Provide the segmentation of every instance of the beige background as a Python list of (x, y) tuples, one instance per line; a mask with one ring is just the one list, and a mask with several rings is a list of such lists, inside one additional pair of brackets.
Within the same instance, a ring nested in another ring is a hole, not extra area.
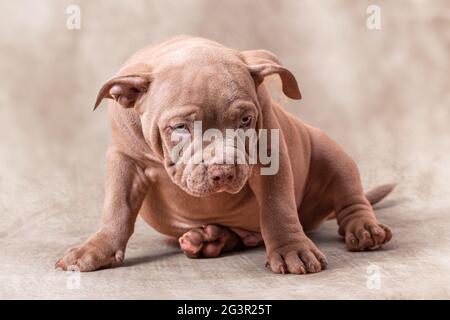
[[(448, 1), (237, 1), (137, 1), (112, 1), (2, 0), (0, 26), (0, 224), (0, 298), (336, 298), (450, 298), (450, 217), (450, 93), (450, 6)], [(310, 276), (276, 276), (264, 269), (264, 255), (261, 249), (210, 260), (189, 260), (141, 221), (129, 245), (125, 267), (81, 275), (80, 289), (70, 290), (70, 274), (53, 270), (53, 264), (67, 248), (83, 240), (97, 229), (103, 193), (104, 155), (110, 139), (105, 104), (94, 114), (91, 110), (98, 89), (137, 48), (176, 34), (200, 35), (239, 49), (265, 48), (274, 52), (298, 77), (304, 100), (290, 101), (279, 93), (277, 81), (273, 86), (274, 95), (290, 111), (334, 137), (359, 163), (366, 188), (387, 182), (398, 182), (398, 189), (379, 209), (378, 216), (394, 228), (394, 239), (383, 251), (367, 253), (347, 253), (337, 235), (335, 222), (330, 221), (312, 236), (329, 258), (330, 270)], [(382, 30), (372, 32), (366, 28), (366, 7), (373, 2), (381, 6)], [(72, 3), (79, 4), (82, 16), (81, 30), (67, 30), (65, 8)], [(366, 287), (371, 264), (378, 268), (381, 279), (380, 290)]]

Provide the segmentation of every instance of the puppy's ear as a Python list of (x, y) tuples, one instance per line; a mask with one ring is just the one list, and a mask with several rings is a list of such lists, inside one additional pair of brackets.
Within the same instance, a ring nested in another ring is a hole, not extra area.
[(142, 97), (147, 91), (151, 82), (151, 76), (150, 72), (138, 70), (134, 68), (130, 70), (128, 69), (119, 73), (119, 75), (111, 79), (104, 84), (98, 93), (94, 109), (95, 110), (104, 98), (112, 99), (116, 101), (125, 108), (131, 108), (136, 106)]
[(243, 51), (242, 53), (252, 75), (255, 80), (256, 88), (264, 81), (264, 77), (274, 74), (278, 74), (280, 76), (282, 83), (282, 88), (285, 95), (293, 99), (301, 99), (301, 94), (296, 80), (293, 74), (287, 69), (281, 65), (281, 63), (274, 54), (266, 50), (251, 50), (247, 51)]

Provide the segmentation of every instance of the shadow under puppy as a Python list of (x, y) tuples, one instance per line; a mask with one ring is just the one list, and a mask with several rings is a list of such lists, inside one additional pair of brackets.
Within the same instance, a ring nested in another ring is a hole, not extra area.
[[(352, 159), (332, 140), (319, 130), (290, 115), (271, 99), (263, 81), (266, 76), (278, 74), (281, 79), (283, 91), (289, 98), (301, 99), (296, 79), (290, 71), (282, 66), (274, 54), (264, 50), (237, 51), (206, 39), (182, 36), (139, 50), (127, 61), (119, 72), (100, 89), (95, 107), (105, 98), (110, 99), (109, 112), (112, 129), (112, 145), (107, 154), (107, 170), (106, 191), (100, 229), (84, 243), (70, 250), (55, 265), (64, 270), (75, 264), (81, 271), (90, 271), (119, 264), (123, 261), (126, 245), (134, 230), (135, 221), (138, 214), (157, 231), (178, 239), (182, 250), (190, 257), (216, 257), (222, 252), (265, 244), (267, 264), (273, 272), (302, 274), (318, 272), (327, 267), (326, 257), (306, 235), (305, 231), (316, 228), (331, 215), (336, 216), (340, 235), (344, 236), (347, 248), (353, 251), (376, 249), (391, 239), (391, 230), (377, 221), (371, 205), (386, 196), (393, 189), (391, 185), (382, 186), (364, 195), (357, 167)], [(279, 130), (277, 174), (261, 174), (266, 166), (260, 163), (230, 163), (217, 160), (217, 153), (199, 162), (181, 161), (194, 156), (191, 152), (182, 152), (177, 162), (171, 155), (177, 145), (173, 137), (192, 138), (195, 121), (201, 121), (202, 130), (213, 128), (225, 133), (226, 129), (257, 130)]]

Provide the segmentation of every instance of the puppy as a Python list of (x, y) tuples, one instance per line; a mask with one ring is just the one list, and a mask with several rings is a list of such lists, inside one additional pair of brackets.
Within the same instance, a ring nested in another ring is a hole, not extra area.
[[(237, 51), (203, 38), (179, 36), (162, 43), (145, 48), (134, 54), (114, 77), (105, 83), (99, 92), (95, 107), (105, 98), (110, 99), (109, 112), (112, 129), (112, 144), (107, 154), (107, 181), (101, 228), (83, 244), (70, 250), (55, 266), (65, 270), (75, 264), (81, 271), (92, 271), (121, 263), (138, 214), (157, 231), (178, 240), (183, 251), (190, 257), (216, 257), (222, 252), (265, 244), (267, 264), (273, 272), (301, 274), (319, 272), (327, 267), (327, 259), (304, 232), (316, 228), (331, 215), (335, 216), (347, 248), (352, 251), (377, 249), (391, 239), (391, 230), (377, 221), (371, 205), (387, 195), (394, 186), (386, 185), (364, 195), (357, 167), (352, 159), (331, 139), (319, 130), (290, 115), (272, 100), (263, 82), (265, 77), (276, 74), (280, 77), (284, 94), (293, 99), (300, 99), (301, 95), (295, 77), (271, 52), (264, 50)], [(275, 172), (267, 172), (268, 162), (227, 161), (231, 150), (249, 160), (250, 143), (246, 140), (242, 149), (230, 144), (228, 137), (197, 141), (193, 128), (200, 123), (202, 132), (212, 129), (221, 134), (232, 128), (244, 132), (267, 130), (271, 132), (266, 139), (267, 155), (276, 156)], [(205, 156), (205, 147), (199, 151), (192, 147), (196, 143), (203, 147), (222, 145), (224, 152), (211, 152)], [(180, 140), (186, 141), (178, 151)], [(200, 161), (191, 161), (195, 157)]]

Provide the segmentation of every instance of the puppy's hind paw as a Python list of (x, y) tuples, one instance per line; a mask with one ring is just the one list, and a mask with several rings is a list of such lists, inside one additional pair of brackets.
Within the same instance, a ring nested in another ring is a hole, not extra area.
[(191, 258), (206, 257), (215, 257), (219, 256), (221, 252), (233, 250), (240, 245), (240, 240), (238, 236), (228, 228), (215, 225), (207, 225), (202, 227), (193, 229), (182, 235), (179, 239), (179, 243), (181, 248), (187, 256)]
[(385, 226), (385, 225), (370, 221), (358, 221), (349, 225), (345, 234), (345, 240), (348, 251), (357, 251), (374, 250), (379, 248), (386, 243), (392, 238), (392, 233), (389, 227)]

